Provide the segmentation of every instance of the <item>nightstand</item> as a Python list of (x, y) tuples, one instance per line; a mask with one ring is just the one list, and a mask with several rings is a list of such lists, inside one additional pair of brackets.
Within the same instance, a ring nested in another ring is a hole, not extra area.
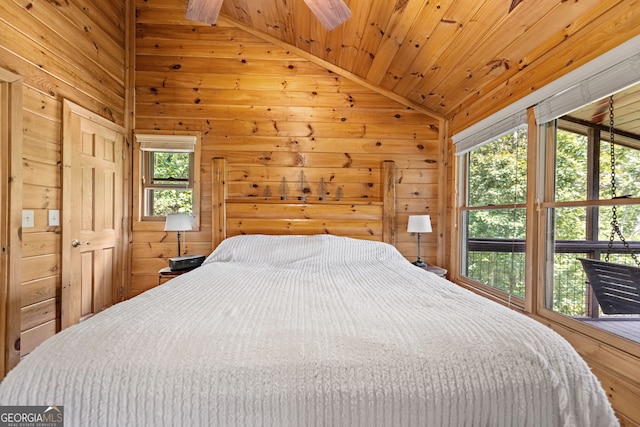
[(422, 268), (427, 271), (435, 274), (440, 277), (445, 278), (446, 278), (447, 270), (442, 268), (435, 265), (427, 264), (427, 266), (425, 267), (419, 267), (417, 268)]
[(167, 281), (173, 278), (190, 271), (194, 268), (179, 270), (171, 270), (170, 267), (166, 267), (159, 270), (158, 275), (158, 284), (160, 285), (163, 281), (163, 280)]

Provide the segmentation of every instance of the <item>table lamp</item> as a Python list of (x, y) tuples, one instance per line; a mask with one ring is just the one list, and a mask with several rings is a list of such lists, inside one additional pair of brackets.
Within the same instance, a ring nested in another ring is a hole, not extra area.
[(167, 214), (166, 219), (164, 231), (177, 231), (178, 252), (178, 256), (182, 255), (181, 254), (180, 241), (181, 243), (181, 231), (188, 231), (192, 230), (192, 219), (191, 215), (187, 214), (173, 213), (175, 214)]
[(417, 233), (418, 250), (418, 254), (417, 259), (413, 264), (419, 267), (423, 268), (428, 267), (426, 263), (422, 261), (421, 256), (421, 233), (427, 233), (432, 232), (430, 217), (429, 215), (410, 215), (408, 221), (407, 232), (412, 233)]

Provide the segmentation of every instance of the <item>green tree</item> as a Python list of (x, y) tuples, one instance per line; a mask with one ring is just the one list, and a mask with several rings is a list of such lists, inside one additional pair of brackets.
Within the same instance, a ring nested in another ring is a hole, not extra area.
[[(521, 127), (471, 152), (469, 157), (469, 206), (487, 206), (522, 204), (526, 203), (527, 172), (527, 127)], [(470, 211), (468, 225), (468, 237), (485, 238), (524, 238), (526, 223), (525, 209), (515, 208), (507, 209), (493, 209)]]
[(153, 213), (154, 216), (164, 216), (170, 213), (192, 213), (192, 191), (189, 187), (190, 161), (190, 153), (164, 152), (153, 152), (152, 165), (152, 175), (153, 185), (157, 187), (152, 189)]
[[(467, 234), (470, 239), (489, 238), (494, 240), (503, 239), (511, 241), (515, 239), (524, 240), (526, 227), (526, 212), (524, 208), (514, 206), (526, 203), (527, 174), (527, 127), (520, 127), (509, 133), (472, 151), (469, 156), (468, 192), (469, 206), (481, 208), (467, 211)], [(504, 252), (470, 251), (467, 255), (467, 276), (512, 295), (524, 297), (525, 288), (524, 279), (524, 252), (518, 252), (514, 245), (511, 251)]]

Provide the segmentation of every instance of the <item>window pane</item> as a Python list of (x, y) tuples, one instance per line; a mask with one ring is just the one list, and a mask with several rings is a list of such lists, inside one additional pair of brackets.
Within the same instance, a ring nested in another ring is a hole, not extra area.
[(486, 144), (474, 150), (469, 153), (469, 187), (468, 202), (469, 206), (484, 206), (514, 204), (522, 204), (526, 203), (527, 143), (527, 127), (521, 127), (516, 129), (511, 133)]
[(515, 239), (525, 239), (526, 227), (526, 212), (524, 208), (476, 210), (468, 212), (468, 234), (469, 239), (476, 238)]
[(145, 214), (147, 216), (165, 216), (171, 213), (184, 213), (193, 214), (192, 209), (193, 200), (192, 199), (192, 190), (172, 189), (146, 189), (147, 208)]
[[(635, 149), (615, 144), (615, 160), (616, 194), (618, 197), (623, 196), (627, 196), (635, 198), (640, 198), (640, 150)], [(611, 199), (612, 195), (611, 160), (611, 144), (607, 141), (602, 141), (601, 145), (600, 156), (601, 167), (600, 170), (600, 199)]]
[(588, 138), (584, 135), (559, 129), (557, 133), (556, 151), (555, 200), (560, 201), (585, 200), (587, 197), (587, 183), (586, 178), (587, 174), (588, 150)]
[[(526, 212), (525, 207), (515, 207), (526, 203), (527, 176), (527, 126), (521, 126), (507, 134), (469, 152), (468, 165), (468, 191), (467, 198), (469, 207), (481, 208), (466, 211), (464, 215), (465, 232), (466, 240), (463, 244), (463, 274), (469, 278), (507, 294), (525, 298), (525, 258)], [(492, 208), (510, 204), (511, 208)]]
[[(623, 205), (615, 207), (618, 229), (627, 243), (640, 243), (640, 205)], [(612, 231), (613, 207), (599, 207), (598, 224), (599, 229), (598, 238), (603, 241), (609, 241)], [(617, 232), (614, 232), (614, 246), (619, 246), (623, 244)], [(640, 250), (637, 255), (640, 256)]]
[(160, 152), (151, 152), (152, 158), (152, 172), (151, 174), (152, 184), (158, 185), (173, 184), (180, 184), (184, 185), (189, 183), (190, 153)]
[[(604, 316), (598, 306), (597, 301), (592, 294), (579, 258), (591, 258), (604, 260), (607, 253), (609, 240), (610, 226), (603, 218), (610, 214), (610, 207), (591, 208), (584, 207), (580, 208), (562, 208), (548, 209), (548, 214), (552, 219), (548, 241), (551, 249), (552, 257), (547, 262), (548, 281), (546, 307), (567, 316), (577, 316), (600, 317)], [(632, 232), (626, 240), (630, 246), (630, 250), (624, 246), (617, 236), (611, 249), (609, 261), (618, 263), (636, 265), (630, 253), (640, 254), (640, 236)], [(619, 211), (624, 210), (635, 213), (631, 215), (622, 215), (620, 219), (620, 228), (629, 230), (637, 226), (640, 232), (639, 216), (640, 214), (640, 205), (618, 207)], [(587, 210), (592, 210), (599, 219), (599, 231), (597, 239), (590, 239), (585, 232), (586, 228), (583, 224), (579, 228), (583, 231), (577, 232), (573, 229), (580, 221), (586, 222)], [(609, 228), (607, 233), (602, 227)]]
[(567, 316), (584, 316), (587, 312), (587, 301), (588, 289), (585, 281), (586, 279), (582, 266), (578, 258), (593, 257), (597, 248), (593, 243), (586, 241), (586, 228), (587, 208), (583, 207), (571, 208), (564, 208), (548, 209), (550, 229), (548, 240), (551, 250), (551, 258), (547, 259), (547, 277), (550, 281), (547, 286), (546, 307)]
[(165, 216), (170, 213), (193, 213), (193, 186), (191, 169), (193, 160), (193, 153), (187, 152), (174, 152), (144, 151), (144, 166), (147, 170), (143, 184), (144, 188), (144, 216), (149, 217)]
[(556, 224), (555, 235), (557, 240), (585, 240), (587, 231), (586, 230), (586, 225), (587, 209), (583, 207), (579, 207), (575, 208), (566, 208), (556, 209), (555, 214), (555, 226)]
[(587, 257), (587, 253), (554, 253), (553, 258), (553, 287), (552, 310), (567, 316), (587, 316), (588, 296), (589, 289), (586, 283), (586, 277), (581, 264), (578, 259)]
[(521, 298), (525, 298), (525, 256), (524, 252), (520, 253), (504, 252), (469, 251), (467, 262), (467, 271), (466, 276), (476, 281), (504, 292)]
[(521, 207), (511, 209), (477, 210), (467, 212), (467, 235), (465, 264), (466, 268), (465, 275), (474, 280), (509, 294), (524, 298), (525, 286), (525, 245), (526, 211)]
[[(604, 200), (611, 199), (611, 143), (601, 140), (596, 125), (590, 131), (587, 125), (567, 120), (573, 131), (557, 130), (554, 156), (555, 164), (554, 188), (555, 202), (570, 202), (577, 206), (548, 208), (547, 256), (545, 262), (545, 307), (558, 313), (586, 322), (597, 327), (613, 328), (612, 332), (625, 335), (616, 322), (620, 316), (638, 318), (640, 314), (604, 315), (579, 258), (597, 259), (611, 262), (635, 265), (632, 252), (640, 256), (640, 204), (619, 205), (614, 209), (620, 233), (625, 237), (626, 246), (616, 232), (609, 248), (614, 210), (613, 206), (587, 206), (589, 197)], [(617, 144), (615, 148), (616, 169), (616, 196), (640, 197), (638, 182), (638, 171), (640, 167), (640, 150)], [(603, 136), (608, 138), (606, 131)]]

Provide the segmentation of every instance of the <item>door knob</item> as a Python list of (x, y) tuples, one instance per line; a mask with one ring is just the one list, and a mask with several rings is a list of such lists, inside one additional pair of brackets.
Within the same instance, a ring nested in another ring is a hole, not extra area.
[(87, 241), (86, 242), (82, 242), (76, 239), (74, 239), (71, 244), (72, 244), (73, 247), (77, 247), (83, 245), (88, 245), (91, 243)]

